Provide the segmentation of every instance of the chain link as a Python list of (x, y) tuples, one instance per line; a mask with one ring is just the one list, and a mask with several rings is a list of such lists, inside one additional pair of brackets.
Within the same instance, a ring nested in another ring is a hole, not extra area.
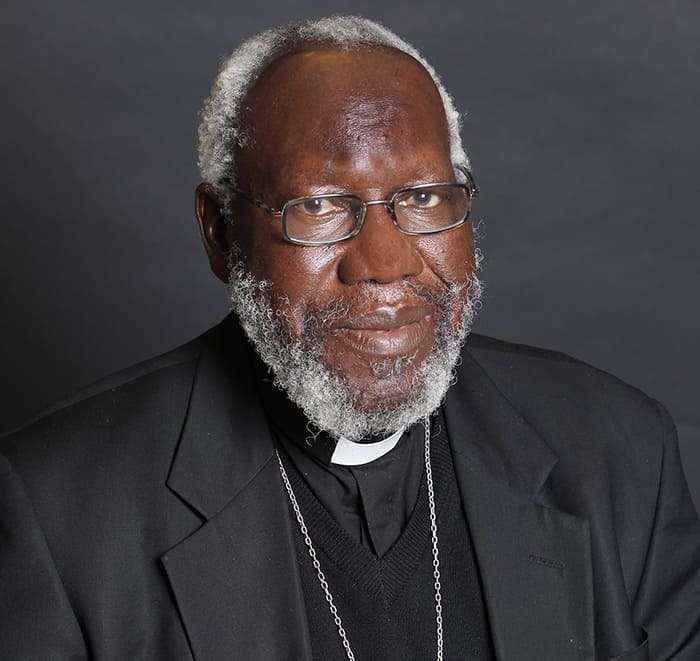
[(430, 425), (429, 418), (427, 417), (422, 420), (425, 428), (425, 442), (424, 446), (426, 479), (427, 484), (433, 557), (436, 624), (437, 649), (436, 654), (437, 661), (443, 661), (443, 628), (439, 554), (437, 528), (436, 511), (430, 451)]
[[(435, 500), (430, 453), (430, 426), (429, 417), (424, 417), (423, 422), (425, 429), (425, 464), (430, 520), (435, 600), (437, 650), (436, 657), (438, 661), (443, 661), (442, 601), (441, 596), (440, 570)], [(323, 572), (314, 547), (279, 452), (275, 450), (282, 479), (315, 571), (320, 585), (323, 591), (348, 660), (356, 661), (327, 581)]]
[(282, 478), (290, 500), (295, 515), (314, 567), (316, 571), (318, 580), (322, 588), (331, 613), (347, 656), (348, 661), (356, 661), (351, 648), (331, 593), (326, 579), (319, 562), (314, 546), (310, 537), (290, 482), (285, 469), (279, 452), (275, 450)]

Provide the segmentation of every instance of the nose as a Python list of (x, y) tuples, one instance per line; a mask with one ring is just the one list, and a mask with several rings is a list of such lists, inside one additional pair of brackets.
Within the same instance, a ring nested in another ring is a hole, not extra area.
[(385, 204), (368, 205), (365, 218), (360, 232), (344, 244), (345, 251), (339, 263), (338, 272), (340, 280), (346, 284), (357, 284), (361, 282), (389, 283), (416, 276), (423, 270), (423, 263), (415, 244), (415, 237), (400, 232), (393, 223), (389, 210)]

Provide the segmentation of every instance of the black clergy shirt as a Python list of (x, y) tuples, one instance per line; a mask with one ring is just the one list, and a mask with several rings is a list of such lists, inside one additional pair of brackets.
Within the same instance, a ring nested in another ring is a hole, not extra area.
[(419, 422), (405, 432), (393, 449), (372, 462), (356, 466), (342, 466), (331, 463), (331, 457), (335, 448), (335, 440), (323, 432), (313, 434), (309, 432), (305, 415), (274, 386), (262, 367), (259, 372), (261, 394), (266, 412), (274, 430), (285, 451), (316, 497), (339, 524), (355, 540), (381, 558), (399, 537), (415, 507), (424, 468), (424, 427)]

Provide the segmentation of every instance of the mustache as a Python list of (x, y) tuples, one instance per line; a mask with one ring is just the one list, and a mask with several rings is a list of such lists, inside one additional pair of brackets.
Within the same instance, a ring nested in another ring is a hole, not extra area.
[(430, 287), (407, 280), (390, 286), (380, 284), (366, 283), (359, 284), (351, 296), (337, 297), (321, 307), (306, 303), (305, 315), (307, 323), (311, 326), (330, 327), (342, 322), (350, 322), (354, 319), (368, 315), (378, 308), (418, 307), (429, 308), (437, 312), (445, 308), (467, 285), (447, 283), (434, 287)]

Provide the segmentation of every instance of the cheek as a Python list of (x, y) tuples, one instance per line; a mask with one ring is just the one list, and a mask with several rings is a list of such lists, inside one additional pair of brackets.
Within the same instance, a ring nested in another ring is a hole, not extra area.
[(271, 293), (275, 307), (286, 307), (290, 334), (298, 337), (302, 331), (306, 306), (322, 306), (342, 294), (339, 290), (340, 283), (336, 277), (338, 256), (333, 246), (298, 246), (285, 241), (277, 241), (273, 238), (262, 245), (246, 259), (246, 266), (256, 279), (272, 281)]
[(473, 234), (471, 223), (467, 223), (461, 227), (445, 232), (418, 238), (418, 248), (427, 267), (443, 282), (456, 283), (467, 283), (475, 269)]
[(294, 299), (302, 299), (315, 290), (318, 282), (325, 278), (335, 257), (332, 246), (302, 246), (291, 243), (285, 240), (279, 218), (243, 216), (234, 226), (234, 240), (241, 250), (247, 270), (258, 280), (267, 280), (272, 282), (276, 294)]

